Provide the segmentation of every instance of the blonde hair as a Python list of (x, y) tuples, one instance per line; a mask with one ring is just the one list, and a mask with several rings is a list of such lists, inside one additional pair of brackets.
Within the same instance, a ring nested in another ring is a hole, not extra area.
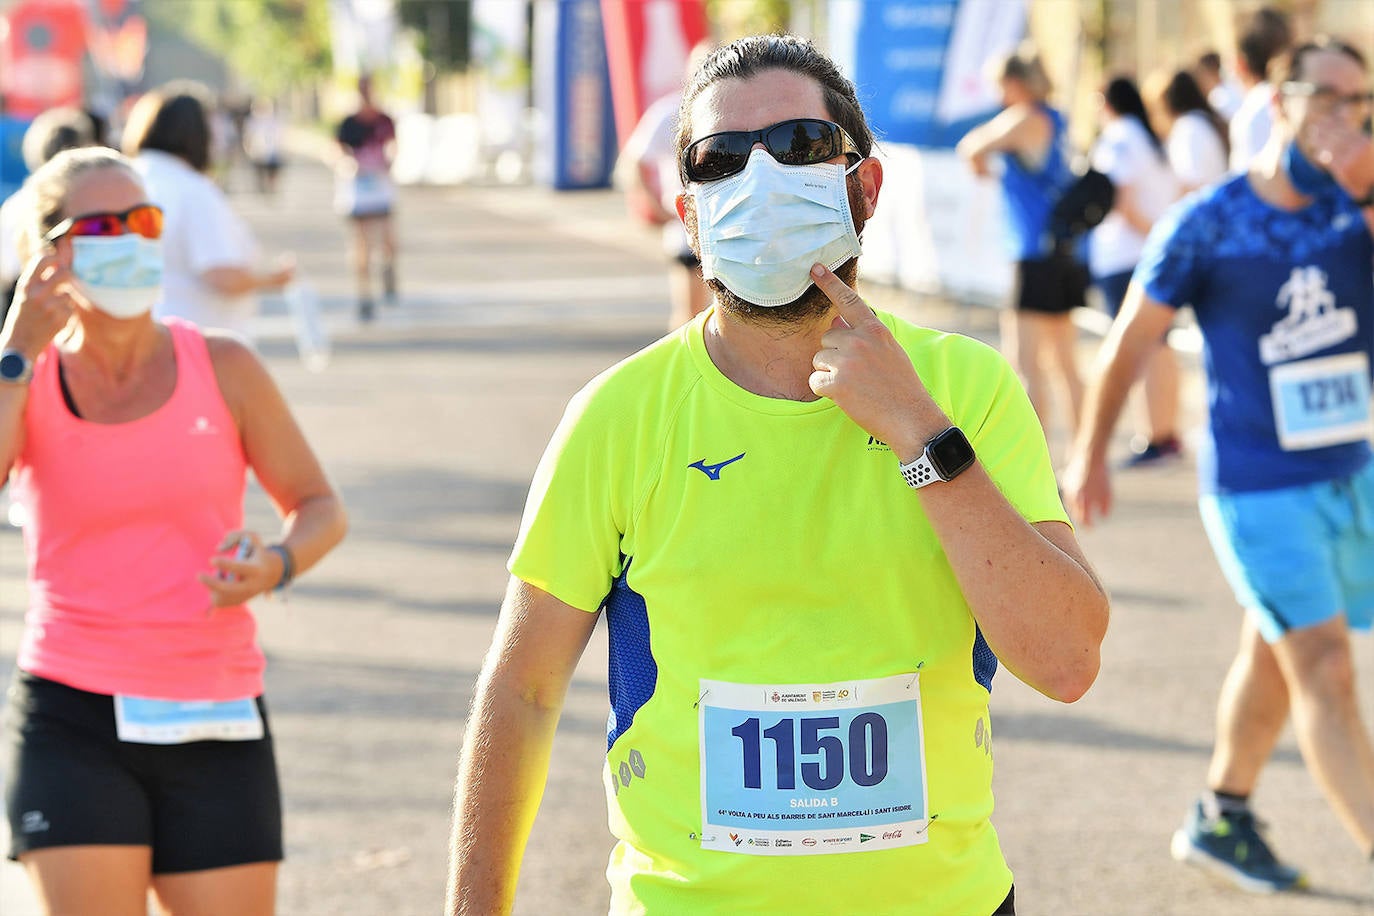
[(19, 193), (24, 196), (20, 209), (20, 226), (18, 246), (21, 259), (26, 261), (42, 248), (44, 237), (62, 221), (70, 190), (80, 176), (104, 169), (122, 169), (142, 185), (141, 180), (128, 158), (113, 149), (102, 147), (84, 147), (60, 152), (30, 175), (24, 183)]
[(1037, 99), (1043, 100), (1049, 97), (1052, 90), (1052, 85), (1034, 46), (1028, 42), (1023, 42), (1018, 48), (997, 62), (993, 73), (995, 79), (999, 81), (1009, 79), (1018, 81), (1029, 90)]

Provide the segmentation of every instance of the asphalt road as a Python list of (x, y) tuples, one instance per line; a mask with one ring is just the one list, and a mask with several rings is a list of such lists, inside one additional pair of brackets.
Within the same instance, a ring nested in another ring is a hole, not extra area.
[[(279, 200), (234, 195), (269, 252), (291, 249), (320, 291), (334, 339), (333, 359), (323, 373), (308, 373), (296, 358), (281, 302), (266, 302), (261, 349), (350, 507), (353, 531), (345, 544), (293, 589), (288, 601), (257, 606), (268, 661), (268, 694), (285, 792), (288, 859), (281, 873), (280, 912), (305, 916), (397, 916), (440, 912), (455, 758), (471, 693), (506, 581), (504, 565), (535, 463), (568, 397), (596, 372), (660, 335), (666, 314), (666, 288), (655, 235), (629, 222), (613, 193), (489, 187), (405, 189), (402, 204), (402, 303), (365, 328), (354, 321), (343, 226), (328, 210), (329, 180), (320, 168), (299, 163), (285, 172)], [(1255, 797), (1279, 851), (1310, 871), (1312, 892), (1263, 899), (1240, 894), (1170, 861), (1167, 841), (1202, 782), (1210, 750), (1216, 694), (1234, 645), (1240, 615), (1214, 564), (1195, 511), (1193, 469), (1187, 460), (1165, 469), (1119, 476), (1119, 508), (1110, 523), (1080, 534), (1086, 550), (1114, 594), (1114, 613), (1101, 675), (1090, 695), (1071, 707), (1049, 702), (1002, 671), (994, 686), (996, 824), (1016, 876), (1019, 913), (1028, 914), (1175, 914), (1345, 916), (1374, 913), (1369, 871), (1306, 774), (1291, 734), (1286, 733)], [(608, 897), (603, 871), (610, 842), (599, 774), (604, 751), (606, 646), (600, 631), (578, 670), (558, 734), (547, 792), (525, 860), (517, 903), (518, 914), (604, 914)], [(18, 531), (3, 529), (0, 540), (0, 675), (9, 676), (24, 609), (23, 554)], [(996, 341), (994, 314), (872, 287), (871, 299), (915, 320)], [(26, 916), (35, 910), (21, 870), (0, 865), (0, 914)], [(1374, 721), (1374, 641), (1356, 641), (1365, 720)], [(265, 531), (274, 527), (266, 501), (254, 492), (249, 515)], [(1188, 396), (1196, 404), (1199, 383), (1190, 358)]]

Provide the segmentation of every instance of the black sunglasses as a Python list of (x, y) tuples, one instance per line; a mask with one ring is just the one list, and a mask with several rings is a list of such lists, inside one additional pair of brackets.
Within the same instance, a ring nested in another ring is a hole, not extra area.
[(843, 128), (835, 123), (821, 119), (801, 118), (782, 121), (761, 129), (752, 131), (726, 131), (709, 135), (692, 142), (684, 151), (680, 159), (680, 171), (684, 182), (710, 182), (737, 174), (745, 168), (754, 144), (761, 142), (769, 154), (780, 164), (799, 166), (821, 163), (842, 154), (863, 158), (855, 143)]

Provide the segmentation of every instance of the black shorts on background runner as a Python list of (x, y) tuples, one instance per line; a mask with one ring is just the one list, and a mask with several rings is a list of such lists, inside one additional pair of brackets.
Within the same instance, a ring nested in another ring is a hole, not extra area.
[(1049, 314), (1061, 314), (1085, 305), (1089, 276), (1082, 264), (1070, 255), (1056, 255), (1048, 258), (1017, 261), (1015, 276), (1015, 292), (1012, 300), (1016, 310)]
[(157, 874), (194, 871), (259, 862), (274, 862), (283, 859), (281, 803), (273, 746), (264, 703), (256, 699), (264, 726), (264, 738), (247, 741), (200, 741), (171, 745), (138, 744), (117, 740), (113, 697), (83, 691), (17, 670), (9, 691), (0, 749), (4, 759), (6, 811), (11, 831), (10, 860), (41, 848), (94, 844), (150, 846), (153, 872)]

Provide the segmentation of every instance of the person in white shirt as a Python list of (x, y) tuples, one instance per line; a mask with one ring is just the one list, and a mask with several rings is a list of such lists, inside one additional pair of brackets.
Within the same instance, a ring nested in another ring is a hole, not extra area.
[[(1089, 269), (1109, 315), (1116, 318), (1151, 226), (1179, 196), (1179, 183), (1168, 164), (1163, 145), (1152, 128), (1140, 93), (1132, 79), (1118, 77), (1110, 81), (1102, 95), (1103, 128), (1092, 152), (1092, 167), (1110, 178), (1115, 189), (1114, 207), (1089, 237)], [(1135, 454), (1127, 466), (1142, 465), (1179, 454), (1182, 448), (1176, 430), (1179, 371), (1171, 352), (1162, 347), (1148, 370), (1145, 381), (1146, 429), (1133, 443)]]
[(144, 95), (132, 110), (123, 135), (124, 152), (132, 158), (152, 201), (164, 211), (163, 251), (165, 260), (163, 297), (154, 307), (155, 317), (182, 317), (200, 326), (227, 329), (251, 340), (252, 322), (258, 311), (257, 292), (283, 288), (294, 276), (294, 259), (285, 255), (274, 269), (261, 272), (256, 266), (259, 256), (258, 246), (245, 222), (234, 212), (223, 192), (206, 173), (210, 166), (211, 129), (203, 90), (193, 83), (176, 83)]
[(1251, 160), (1266, 144), (1272, 128), (1272, 103), (1274, 91), (1265, 78), (1270, 61), (1278, 56), (1292, 43), (1292, 33), (1287, 17), (1276, 9), (1265, 6), (1253, 14), (1239, 40), (1237, 50), (1236, 73), (1245, 90), (1245, 95), (1229, 126), (1230, 144), (1230, 167), (1233, 172), (1245, 172)]
[(1178, 70), (1148, 93), (1152, 122), (1157, 133), (1166, 137), (1165, 147), (1168, 161), (1180, 183), (1182, 192), (1187, 193), (1220, 180), (1228, 171), (1228, 146), (1226, 122), (1209, 104), (1198, 83), (1187, 70)]
[[(668, 329), (680, 327), (709, 306), (713, 298), (701, 272), (701, 262), (691, 250), (685, 226), (677, 214), (675, 201), (683, 188), (676, 148), (682, 90), (678, 89), (663, 96), (646, 108), (622, 149), (616, 167), (616, 184), (625, 188), (632, 211), (644, 221), (661, 228), (663, 250), (670, 262), (669, 272), (671, 304)], [(708, 41), (699, 43), (689, 53), (684, 72), (684, 79), (691, 74), (715, 47)]]
[(258, 192), (266, 194), (275, 194), (277, 177), (283, 163), (284, 129), (274, 99), (263, 97), (254, 101), (244, 129), (244, 146), (254, 170)]
[(670, 262), (671, 309), (668, 323), (670, 329), (681, 326), (701, 312), (711, 301), (710, 292), (701, 275), (700, 261), (691, 250), (684, 225), (677, 215), (674, 202), (682, 189), (675, 149), (681, 92), (677, 90), (649, 105), (641, 117), (622, 150), (617, 171), (638, 211), (646, 221), (661, 227), (663, 249)]

